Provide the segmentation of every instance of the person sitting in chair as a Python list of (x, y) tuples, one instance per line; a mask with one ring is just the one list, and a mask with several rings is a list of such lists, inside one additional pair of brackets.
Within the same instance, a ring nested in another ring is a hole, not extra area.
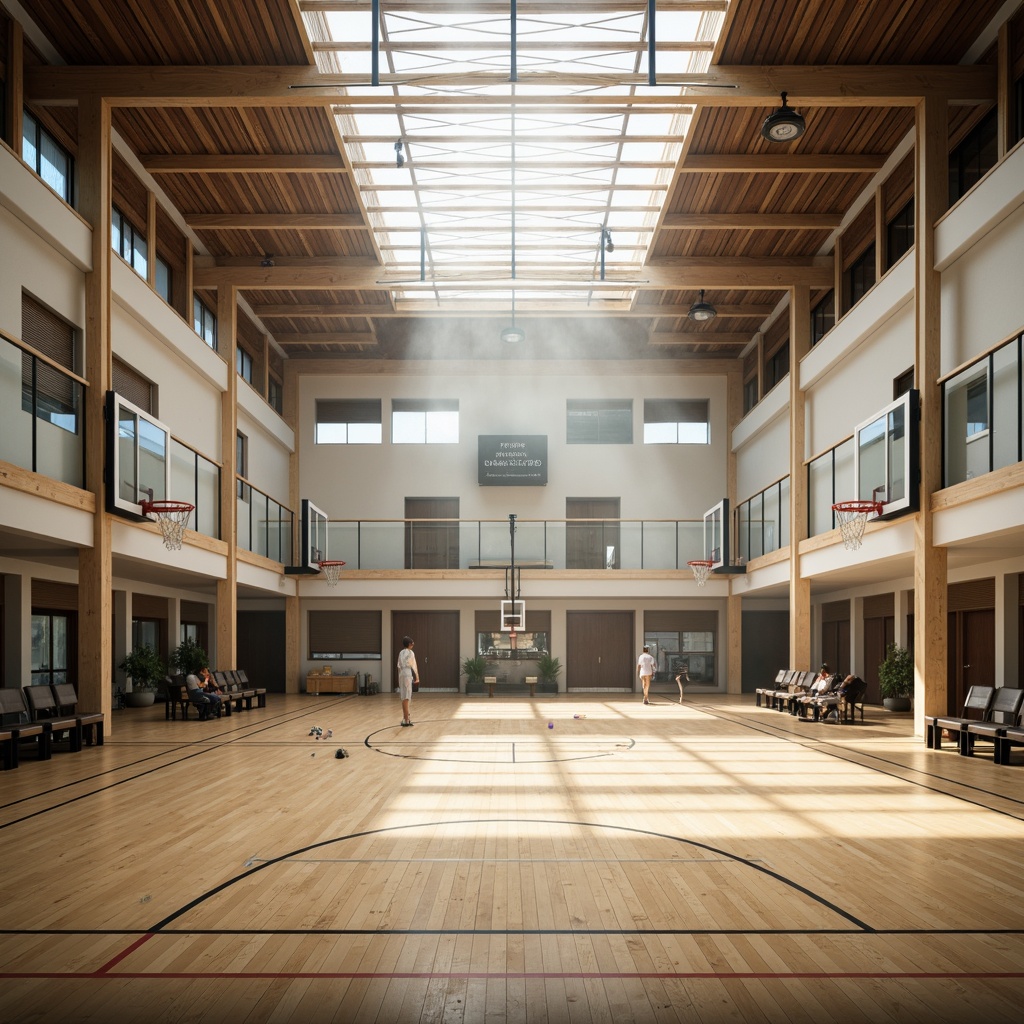
[(214, 693), (207, 693), (199, 679), (196, 675), (189, 673), (185, 678), (185, 684), (190, 702), (196, 706), (199, 713), (199, 720), (206, 720), (212, 717), (219, 717), (221, 697)]

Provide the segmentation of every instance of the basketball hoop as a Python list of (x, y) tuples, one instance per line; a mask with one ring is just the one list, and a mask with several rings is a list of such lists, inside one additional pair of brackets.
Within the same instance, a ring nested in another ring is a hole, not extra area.
[(842, 537), (844, 547), (849, 550), (859, 549), (862, 545), (864, 532), (867, 520), (870, 515), (879, 515), (882, 510), (882, 504), (878, 502), (869, 500), (855, 500), (836, 503), (832, 506)]
[(169, 500), (144, 501), (140, 502), (143, 514), (155, 516), (162, 535), (165, 546), (168, 550), (180, 550), (182, 546), (183, 536), (191, 514), (194, 509), (194, 505), (184, 502)]
[(694, 560), (687, 563), (693, 573), (697, 585), (703, 587), (706, 582), (710, 572), (715, 563), (709, 560)]
[(337, 585), (340, 575), (340, 570), (346, 563), (343, 561), (320, 561), (318, 564), (321, 571), (326, 578), (328, 586), (333, 587)]

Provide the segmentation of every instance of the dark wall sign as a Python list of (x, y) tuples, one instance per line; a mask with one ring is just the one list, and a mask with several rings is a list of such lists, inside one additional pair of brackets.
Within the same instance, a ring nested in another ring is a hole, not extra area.
[(478, 481), (480, 486), (543, 486), (547, 484), (548, 466), (547, 435), (479, 435), (478, 440)]

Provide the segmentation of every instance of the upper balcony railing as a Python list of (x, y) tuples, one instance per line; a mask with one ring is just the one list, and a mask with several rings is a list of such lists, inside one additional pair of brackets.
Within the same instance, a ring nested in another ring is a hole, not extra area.
[(1022, 421), (1022, 391), (1024, 387), (1024, 335), (1017, 335), (955, 371), (942, 381), (944, 436), (944, 486), (950, 486), (1024, 460), (1024, 425)]
[(735, 519), (738, 555), (745, 562), (789, 545), (790, 479), (787, 475), (749, 499), (739, 504), (735, 511)]
[[(664, 570), (685, 569), (688, 560), (703, 557), (703, 520), (534, 520), (520, 519), (516, 522), (515, 563), (518, 568), (573, 569)], [(511, 559), (511, 541), (508, 520), (333, 520), (328, 527), (328, 552), (330, 560), (345, 560), (348, 569), (381, 570), (483, 569), (508, 567)]]
[(7, 334), (0, 331), (0, 459), (29, 470), (80, 488), (84, 487), (85, 475), (84, 414), (85, 381)]
[(836, 527), (832, 504), (851, 498), (854, 494), (854, 440), (851, 436), (807, 462), (808, 537), (828, 532)]
[(291, 559), (294, 525), (294, 513), (238, 476), (236, 491), (237, 523), (237, 546), (282, 563), (289, 563)]

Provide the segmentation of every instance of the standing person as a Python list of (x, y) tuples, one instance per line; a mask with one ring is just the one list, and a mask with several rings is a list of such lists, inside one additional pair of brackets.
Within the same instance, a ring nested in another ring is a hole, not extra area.
[(403, 727), (414, 725), (410, 718), (410, 705), (413, 683), (419, 683), (418, 667), (413, 649), (415, 641), (406, 635), (403, 639), (403, 647), (398, 656), (397, 665), (399, 671), (398, 682), (402, 706), (403, 719), (401, 723)]
[(649, 698), (649, 687), (656, 670), (656, 664), (654, 659), (650, 653), (649, 645), (644, 645), (641, 654), (638, 659), (637, 666), (637, 670), (643, 689), (643, 702), (646, 706), (650, 703)]
[(690, 681), (688, 675), (688, 667), (683, 667), (675, 678), (675, 680), (679, 689), (680, 698), (679, 703), (682, 705), (684, 693), (684, 682), (688, 683)]

